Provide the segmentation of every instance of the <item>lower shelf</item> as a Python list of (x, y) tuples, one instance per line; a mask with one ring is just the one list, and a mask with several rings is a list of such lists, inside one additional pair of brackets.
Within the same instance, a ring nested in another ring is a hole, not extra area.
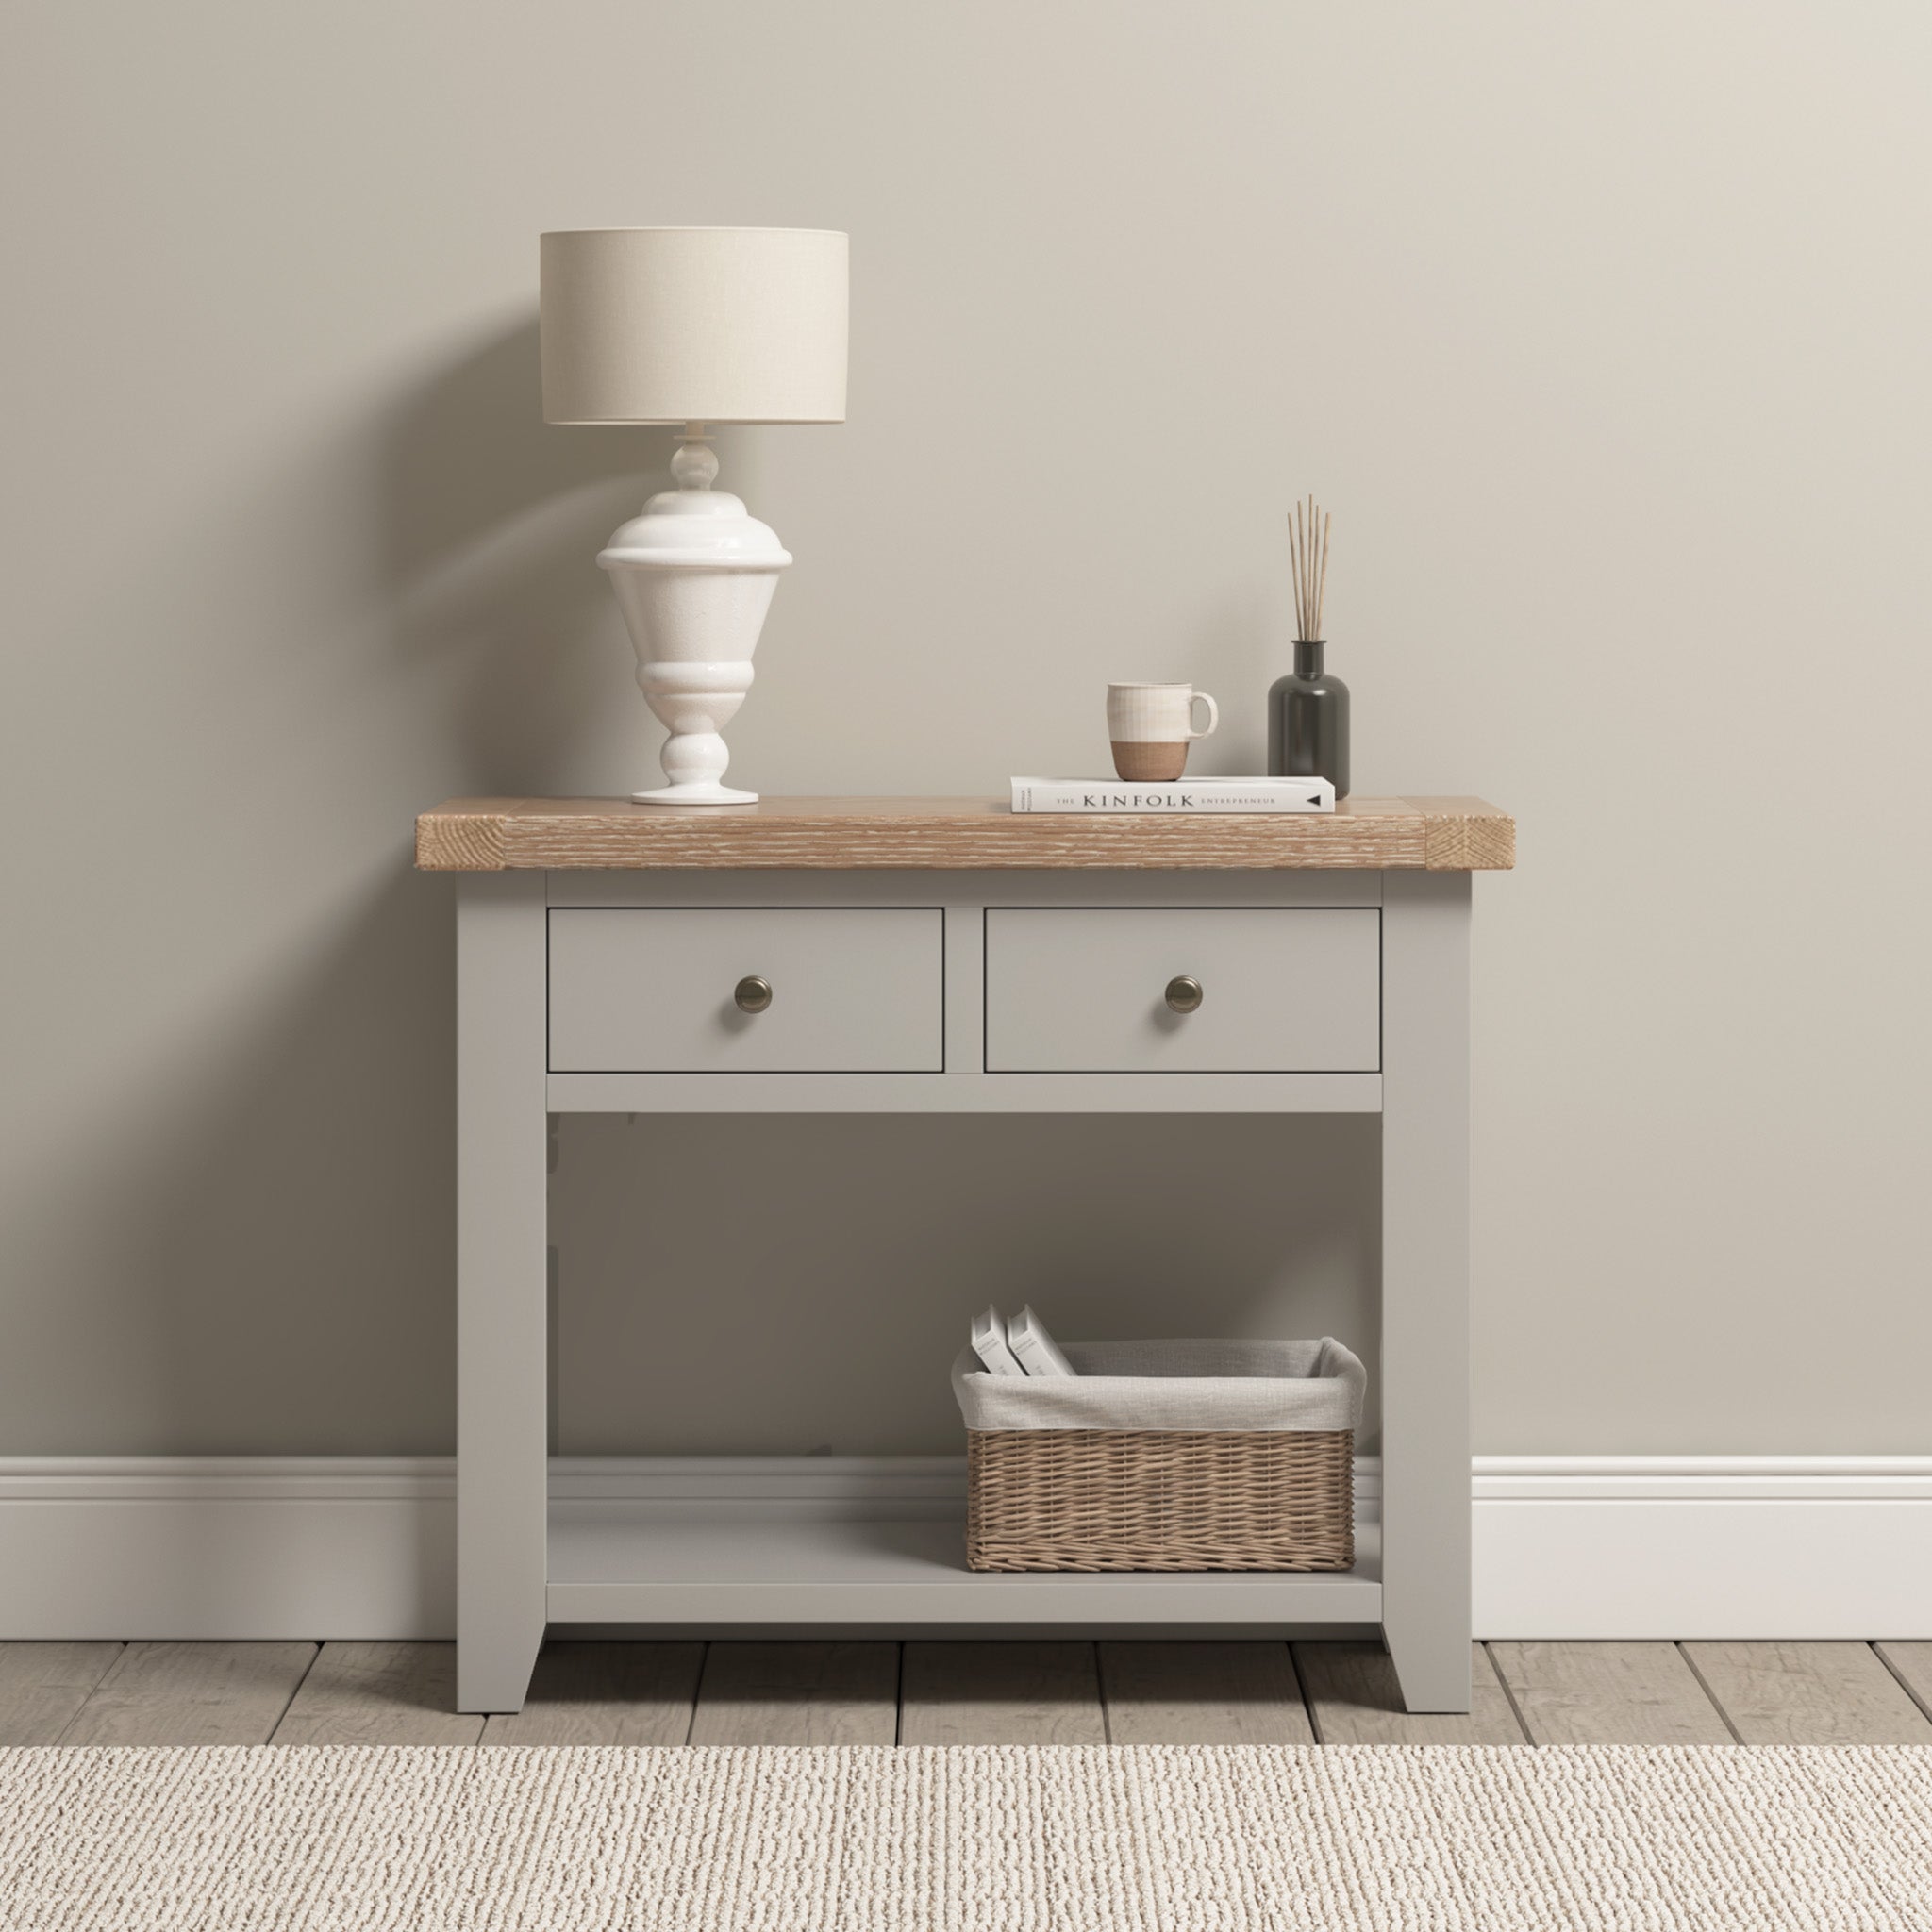
[(554, 1623), (647, 1623), (678, 1624), (1379, 1624), (1382, 1612), (1379, 1526), (1357, 1525), (1356, 1568), (1348, 1573), (1102, 1574), (973, 1573), (965, 1568), (961, 1518), (915, 1520), (665, 1518), (628, 1503), (553, 1503), (549, 1520), (547, 1615)]

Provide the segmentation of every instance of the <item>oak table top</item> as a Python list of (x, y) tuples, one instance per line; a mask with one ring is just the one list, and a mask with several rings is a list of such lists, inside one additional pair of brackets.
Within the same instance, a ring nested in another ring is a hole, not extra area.
[(417, 820), (416, 865), (428, 871), (475, 872), (534, 869), (998, 870), (1112, 869), (1188, 870), (1392, 869), (1464, 872), (1510, 869), (1514, 863), (1514, 820), (1480, 799), (1464, 797), (1348, 798), (1329, 813), (1149, 815), (1014, 814), (1005, 800), (965, 797), (773, 797), (743, 807), (667, 808), (615, 799), (473, 798), (449, 800)]

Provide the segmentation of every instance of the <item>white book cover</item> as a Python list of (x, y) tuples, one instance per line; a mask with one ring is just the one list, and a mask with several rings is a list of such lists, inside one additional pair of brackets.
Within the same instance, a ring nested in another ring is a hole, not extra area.
[(1334, 785), (1323, 778), (1225, 777), (1167, 783), (1132, 783), (1104, 779), (1014, 777), (1010, 780), (1012, 812), (1119, 814), (1331, 812), (1335, 809)]
[(1007, 1330), (1008, 1343), (1025, 1374), (1030, 1377), (1052, 1376), (1071, 1376), (1076, 1374), (1029, 1304), (1017, 1315), (1008, 1318)]

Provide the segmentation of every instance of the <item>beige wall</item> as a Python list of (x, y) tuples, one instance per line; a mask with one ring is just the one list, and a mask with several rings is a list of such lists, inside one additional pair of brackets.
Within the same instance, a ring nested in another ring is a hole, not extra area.
[[(541, 425), (534, 379), (535, 234), (544, 226), (644, 222), (836, 225), (854, 236), (852, 416), (845, 427), (727, 433), (725, 473), (796, 551), (734, 741), (740, 773), (768, 790), (995, 791), (1011, 771), (1094, 768), (1105, 677), (1193, 677), (1224, 704), (1205, 769), (1254, 769), (1290, 623), (1283, 509), (1310, 487), (1337, 508), (1333, 658), (1355, 687), (1359, 789), (1485, 792), (1521, 814), (1522, 870), (1477, 885), (1476, 1442), (1485, 1451), (1924, 1451), (1932, 1318), (1927, 1262), (1928, 438), (1932, 27), (1911, 5), (1041, 6), (507, 4), (502, 0), (68, 7), (29, 0), (5, 27), (4, 587), (0, 1452), (438, 1451), (452, 1436), (448, 888), (408, 870), (410, 815), (450, 791), (628, 790), (656, 756), (593, 549), (646, 489), (661, 439)], [(565, 1442), (576, 1447), (936, 1447), (954, 1440), (941, 1372), (965, 1307), (1030, 1293), (1064, 1330), (1284, 1324), (1371, 1341), (1373, 1127), (1198, 1122), (1156, 1155), (1115, 1124), (637, 1125), (573, 1123), (558, 1183)], [(737, 1422), (676, 1355), (774, 1351)], [(715, 1283), (652, 1359), (640, 1334), (645, 1295)], [(713, 1243), (702, 1224), (720, 1192), (749, 1206)]]

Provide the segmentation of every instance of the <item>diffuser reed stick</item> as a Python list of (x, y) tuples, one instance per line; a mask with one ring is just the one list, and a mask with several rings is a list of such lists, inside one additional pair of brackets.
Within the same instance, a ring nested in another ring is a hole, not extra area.
[(1291, 551), (1294, 580), (1298, 641), (1316, 641), (1323, 638), (1322, 623), (1325, 597), (1325, 582), (1333, 516), (1321, 511), (1311, 493), (1305, 503), (1297, 502), (1290, 522)]

